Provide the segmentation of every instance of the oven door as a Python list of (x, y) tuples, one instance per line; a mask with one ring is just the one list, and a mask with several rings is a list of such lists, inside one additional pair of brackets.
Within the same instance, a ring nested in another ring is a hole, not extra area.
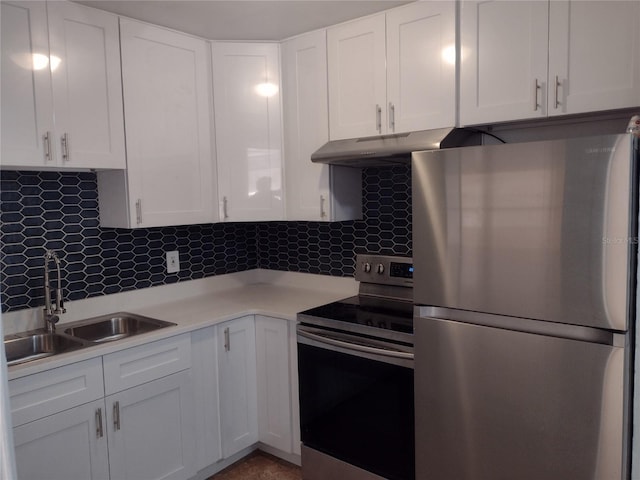
[[(337, 460), (387, 479), (407, 480), (415, 478), (414, 463), (413, 347), (324, 330), (298, 324), (298, 348), (301, 436), (304, 447), (319, 452), (328, 458)], [(338, 470), (316, 471), (305, 474), (305, 462), (303, 454), (303, 473), (305, 478), (331, 478), (324, 474)]]

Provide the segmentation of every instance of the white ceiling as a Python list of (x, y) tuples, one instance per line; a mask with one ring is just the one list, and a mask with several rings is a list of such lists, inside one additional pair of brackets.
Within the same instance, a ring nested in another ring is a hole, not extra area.
[(384, 1), (380, 0), (286, 0), (282, 1), (260, 0), (256, 1), (240, 0), (78, 0), (77, 2), (124, 16), (171, 28), (209, 39), (222, 40), (253, 40), (276, 41), (309, 31), (338, 23), (408, 3), (413, 0)]

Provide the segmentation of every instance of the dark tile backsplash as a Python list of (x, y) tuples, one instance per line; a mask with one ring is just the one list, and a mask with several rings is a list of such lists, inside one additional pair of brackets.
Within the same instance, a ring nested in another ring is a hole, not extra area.
[[(57, 250), (62, 260), (65, 298), (73, 300), (257, 268), (273, 269), (343, 276), (354, 275), (354, 253), (367, 252), (387, 254), (411, 255), (411, 199), (409, 166), (364, 169), (363, 175), (364, 220), (333, 223), (307, 222), (224, 223), (129, 230), (99, 227), (96, 175), (92, 173), (30, 172), (0, 171), (0, 298), (3, 312), (43, 305), (43, 255), (46, 248)], [(166, 274), (165, 251), (179, 250), (181, 271), (176, 274)]]

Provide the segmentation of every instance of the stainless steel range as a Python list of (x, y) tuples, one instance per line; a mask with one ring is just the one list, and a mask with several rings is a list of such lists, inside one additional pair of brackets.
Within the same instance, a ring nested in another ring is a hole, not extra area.
[(307, 480), (322, 480), (333, 478), (360, 480), (387, 478), (401, 480), (414, 479), (413, 332), (413, 264), (411, 258), (370, 255), (358, 255), (355, 279), (361, 282), (358, 295), (299, 313), (297, 330), (303, 478)]

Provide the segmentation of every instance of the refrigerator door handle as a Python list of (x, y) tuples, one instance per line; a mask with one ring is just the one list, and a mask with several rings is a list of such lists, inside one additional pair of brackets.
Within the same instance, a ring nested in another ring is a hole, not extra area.
[(485, 327), (498, 328), (520, 332), (606, 345), (623, 348), (627, 345), (627, 337), (624, 332), (619, 332), (597, 328), (521, 318), (446, 308), (429, 306), (416, 306), (414, 312), (416, 320), (424, 319), (456, 321)]

